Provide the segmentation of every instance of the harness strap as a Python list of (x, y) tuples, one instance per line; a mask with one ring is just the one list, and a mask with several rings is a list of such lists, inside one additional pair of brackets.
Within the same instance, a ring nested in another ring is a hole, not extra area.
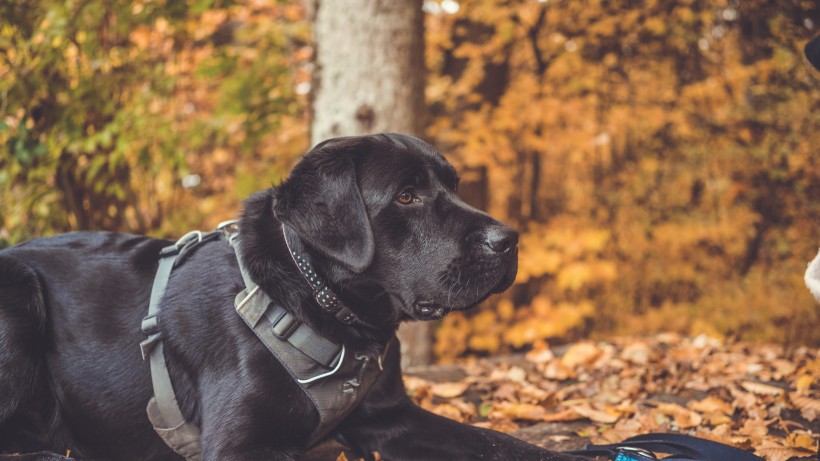
[[(262, 315), (267, 316), (273, 336), (281, 340), (287, 341), (297, 349), (315, 361), (329, 368), (339, 355), (341, 347), (319, 335), (281, 306), (273, 304), (250, 277), (245, 266), (238, 243), (239, 235), (234, 223), (228, 223), (231, 228), (223, 227), (229, 235), (228, 240), (235, 253), (237, 260), (246, 288), (241, 299), (237, 296), (236, 310), (246, 321), (251, 328), (255, 328)], [(251, 299), (257, 295), (264, 296), (268, 302), (258, 303), (250, 303)]]
[[(194, 234), (189, 233), (174, 244), (163, 248), (160, 252), (160, 258), (151, 293), (148, 314), (142, 321), (141, 331), (149, 337), (140, 343), (143, 360), (149, 359), (154, 397), (148, 402), (147, 413), (154, 429), (175, 452), (190, 461), (201, 461), (200, 433), (198, 427), (186, 421), (180, 410), (173, 388), (165, 360), (158, 320), (162, 299), (165, 293), (172, 269), (182, 249), (193, 243), (198, 243), (203, 240), (202, 233)], [(190, 238), (197, 235), (196, 241)]]
[(310, 328), (301, 322), (281, 306), (272, 304), (266, 314), (271, 324), (272, 333), (281, 340), (285, 340), (315, 361), (326, 367), (330, 368), (339, 354), (342, 347), (318, 335)]
[(362, 351), (346, 356), (346, 349), (321, 336), (282, 307), (278, 305), (250, 278), (237, 247), (238, 231), (233, 220), (219, 225), (216, 232), (204, 234), (198, 231), (187, 234), (174, 244), (162, 249), (152, 289), (147, 316), (142, 321), (142, 331), (148, 336), (140, 345), (144, 360), (149, 359), (154, 396), (149, 402), (147, 412), (154, 429), (173, 450), (190, 461), (202, 460), (199, 428), (185, 420), (176, 399), (164, 357), (159, 322), (160, 307), (172, 270), (192, 249), (196, 244), (224, 234), (234, 251), (246, 287), (235, 297), (235, 309), (245, 322), (300, 386), (319, 413), (319, 423), (310, 435), (307, 446), (312, 445), (334, 428), (362, 399), (381, 371), (382, 360), (394, 338), (388, 343), (380, 354), (373, 351)]

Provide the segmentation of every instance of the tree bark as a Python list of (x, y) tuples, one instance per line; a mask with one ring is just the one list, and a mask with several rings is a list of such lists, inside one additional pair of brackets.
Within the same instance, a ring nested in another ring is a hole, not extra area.
[[(311, 140), (314, 145), (328, 138), (382, 132), (399, 132), (420, 135), (424, 127), (424, 96), (423, 17), (422, 0), (315, 0), (311, 6), (314, 20), (315, 58), (314, 65)], [(416, 322), (403, 325), (399, 332), (403, 351), (403, 366), (429, 363), (432, 358), (432, 329), (430, 324)]]

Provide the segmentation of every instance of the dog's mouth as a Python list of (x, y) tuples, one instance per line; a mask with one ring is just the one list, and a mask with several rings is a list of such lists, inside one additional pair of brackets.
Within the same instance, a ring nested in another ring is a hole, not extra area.
[(451, 309), (432, 301), (419, 301), (414, 304), (414, 317), (418, 320), (431, 320), (440, 319), (446, 315)]
[[(468, 304), (452, 304), (456, 300), (449, 297), (446, 303), (437, 300), (425, 299), (419, 300), (412, 304), (412, 311), (411, 316), (417, 320), (435, 320), (440, 319), (452, 311), (459, 310), (468, 310), (476, 306), (488, 297), (493, 294), (501, 293), (510, 287), (514, 281), (517, 273), (517, 258), (512, 258), (511, 262), (508, 266), (503, 274), (493, 286), (482, 295), (462, 301)], [(458, 292), (465, 288), (459, 287)]]

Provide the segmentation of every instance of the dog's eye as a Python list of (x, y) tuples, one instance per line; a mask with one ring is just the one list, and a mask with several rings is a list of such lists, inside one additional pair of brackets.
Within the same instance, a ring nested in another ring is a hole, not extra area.
[(415, 196), (412, 191), (408, 189), (404, 191), (400, 194), (399, 195), (397, 199), (399, 203), (406, 205), (410, 204), (417, 200)]

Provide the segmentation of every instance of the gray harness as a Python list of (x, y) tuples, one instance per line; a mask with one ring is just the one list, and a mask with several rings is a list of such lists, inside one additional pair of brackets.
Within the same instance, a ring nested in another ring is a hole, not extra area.
[[(148, 314), (142, 321), (142, 331), (149, 337), (140, 344), (143, 359), (149, 359), (154, 393), (147, 406), (148, 417), (155, 430), (169, 447), (189, 461), (202, 460), (199, 427), (185, 420), (179, 407), (165, 362), (158, 320), (161, 302), (172, 270), (180, 254), (190, 251), (198, 244), (224, 235), (234, 250), (246, 287), (235, 296), (235, 310), (259, 339), (295, 380), (318, 411), (319, 423), (310, 436), (309, 447), (333, 429), (359, 403), (378, 376), (382, 368), (382, 360), (395, 337), (380, 354), (349, 350), (344, 344), (338, 345), (323, 337), (272, 300), (248, 275), (237, 247), (239, 233), (235, 220), (220, 225), (216, 231), (205, 234), (195, 231), (187, 234), (174, 244), (162, 249), (150, 299)], [(332, 314), (342, 323), (353, 323), (356, 317), (327, 287), (304, 258), (287, 246), (299, 270), (313, 289), (314, 296), (324, 312)]]

